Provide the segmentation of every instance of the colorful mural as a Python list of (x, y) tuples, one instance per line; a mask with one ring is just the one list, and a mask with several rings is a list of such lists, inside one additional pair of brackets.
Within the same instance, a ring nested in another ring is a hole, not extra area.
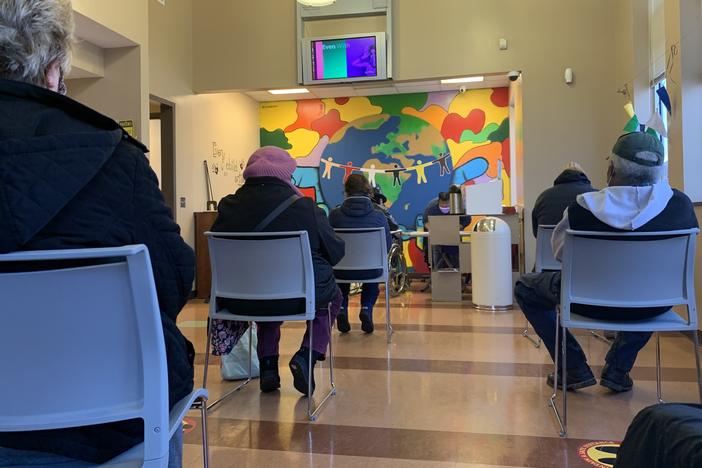
[(297, 159), (298, 167), (293, 177), (296, 185), (326, 210), (343, 201), (343, 183), (350, 173), (360, 172), (367, 176), (371, 185), (380, 187), (388, 199), (387, 206), (393, 216), (406, 230), (421, 227), (421, 214), (429, 201), (452, 184), (475, 184), (501, 178), (503, 183), (504, 204), (509, 205), (511, 176), (508, 108), (509, 88), (476, 89), (460, 93), (455, 91), (261, 103), (260, 132), (261, 145), (273, 145), (286, 149)]

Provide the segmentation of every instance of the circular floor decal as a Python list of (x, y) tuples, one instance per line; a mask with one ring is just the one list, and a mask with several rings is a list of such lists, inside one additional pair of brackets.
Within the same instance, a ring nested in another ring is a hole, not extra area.
[(182, 424), (183, 434), (187, 434), (191, 432), (195, 429), (196, 425), (196, 422), (192, 419), (187, 417), (183, 419)]
[(591, 442), (580, 447), (578, 453), (581, 459), (593, 466), (603, 468), (612, 468), (615, 462), (617, 453), (620, 446), (620, 442), (608, 441), (597, 441), (595, 442)]

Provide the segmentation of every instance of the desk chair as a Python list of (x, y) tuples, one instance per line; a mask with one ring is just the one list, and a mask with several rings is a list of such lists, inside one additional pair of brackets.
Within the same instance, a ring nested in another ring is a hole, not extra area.
[(385, 233), (383, 227), (377, 228), (336, 228), (335, 232), (345, 243), (345, 255), (339, 263), (334, 266), (334, 271), (382, 270), (381, 275), (375, 278), (367, 279), (336, 279), (337, 283), (353, 283), (357, 282), (368, 283), (381, 283), (385, 284), (386, 330), (387, 342), (391, 343), (393, 331), (390, 316), (389, 290), (388, 257)]
[[(702, 402), (702, 386), (698, 345), (694, 281), (695, 244), (699, 228), (665, 232), (609, 232), (567, 231), (562, 260), (561, 301), (557, 310), (556, 343), (559, 344), (559, 334), (573, 328), (639, 332), (656, 332), (656, 371), (657, 399), (661, 403), (660, 350), (659, 332), (690, 331), (693, 337), (699, 395)], [(687, 308), (687, 318), (683, 318), (672, 310), (647, 320), (631, 321), (612, 321), (598, 320), (572, 313), (570, 308), (572, 303), (597, 306), (634, 308), (649, 307), (671, 307), (684, 304)], [(562, 412), (556, 408), (557, 380), (559, 374), (558, 355), (558, 349), (554, 361), (554, 389), (548, 403), (552, 409), (561, 428), (560, 435), (564, 438), (567, 434), (567, 391), (563, 391)], [(561, 346), (563, 369), (567, 368), (565, 346)], [(566, 372), (561, 372), (562, 388), (566, 389)]]
[[(216, 232), (205, 232), (208, 239), (212, 276), (212, 290), (209, 306), (208, 333), (203, 384), (206, 389), (210, 350), (211, 324), (213, 319), (248, 322), (251, 334), (251, 322), (292, 321), (308, 321), (310, 344), (307, 413), (310, 421), (316, 420), (319, 412), (330, 397), (336, 394), (333, 370), (332, 342), (329, 343), (330, 389), (319, 404), (313, 409), (312, 394), (312, 347), (313, 331), (312, 322), (315, 318), (315, 288), (313, 264), (307, 231), (226, 233)], [(218, 309), (217, 298), (234, 299), (261, 302), (261, 315), (243, 315), (224, 309)], [(304, 303), (295, 314), (277, 313), (266, 309), (268, 300), (299, 299)], [(231, 390), (207, 408), (211, 409), (251, 381), (251, 357), (253, 351), (249, 345), (249, 378), (242, 384)]]
[(145, 467), (168, 467), (169, 439), (182, 428), (183, 417), (194, 404), (201, 410), (204, 466), (208, 467), (206, 389), (197, 389), (179, 402), (169, 411), (167, 362), (161, 319), (148, 251), (143, 245), (109, 248), (19, 252), (0, 256), (0, 265), (14, 264), (12, 273), (0, 273), (0, 296), (3, 302), (0, 335), (0, 374), (8, 385), (0, 385), (0, 432), (13, 432), (58, 429), (93, 425), (140, 418), (144, 420), (144, 442), (122, 454), (109, 463), (136, 463)]

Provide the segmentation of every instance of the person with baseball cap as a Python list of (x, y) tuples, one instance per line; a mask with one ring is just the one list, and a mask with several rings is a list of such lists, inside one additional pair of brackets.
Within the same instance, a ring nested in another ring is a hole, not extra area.
[[(614, 145), (607, 172), (608, 187), (602, 190), (578, 195), (575, 202), (566, 209), (560, 222), (555, 228), (552, 239), (553, 253), (560, 261), (567, 229), (613, 232), (622, 231), (654, 232), (696, 228), (698, 224), (691, 201), (685, 194), (670, 187), (667, 178), (663, 144), (659, 139), (647, 133), (633, 132), (621, 136)], [(543, 341), (553, 360), (556, 347), (556, 307), (559, 301), (561, 272), (542, 272), (523, 275), (515, 286), (515, 297), (526, 317)], [(599, 384), (615, 392), (630, 391), (634, 383), (629, 375), (638, 353), (650, 339), (651, 332), (619, 332), (608, 353)], [(571, 334), (567, 333), (566, 340), (567, 365), (566, 374), (568, 391), (593, 386), (596, 380), (578, 343)], [(627, 309), (578, 305), (573, 304), (573, 310), (578, 314), (598, 319), (608, 318), (612, 320), (642, 320), (661, 314), (670, 308), (662, 307)], [(546, 380), (553, 386), (553, 374)]]

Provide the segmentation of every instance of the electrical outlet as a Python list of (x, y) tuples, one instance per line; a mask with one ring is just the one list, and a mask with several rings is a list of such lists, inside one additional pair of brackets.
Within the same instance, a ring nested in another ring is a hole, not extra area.
[(186, 208), (186, 197), (180, 197), (180, 207), (182, 208)]

